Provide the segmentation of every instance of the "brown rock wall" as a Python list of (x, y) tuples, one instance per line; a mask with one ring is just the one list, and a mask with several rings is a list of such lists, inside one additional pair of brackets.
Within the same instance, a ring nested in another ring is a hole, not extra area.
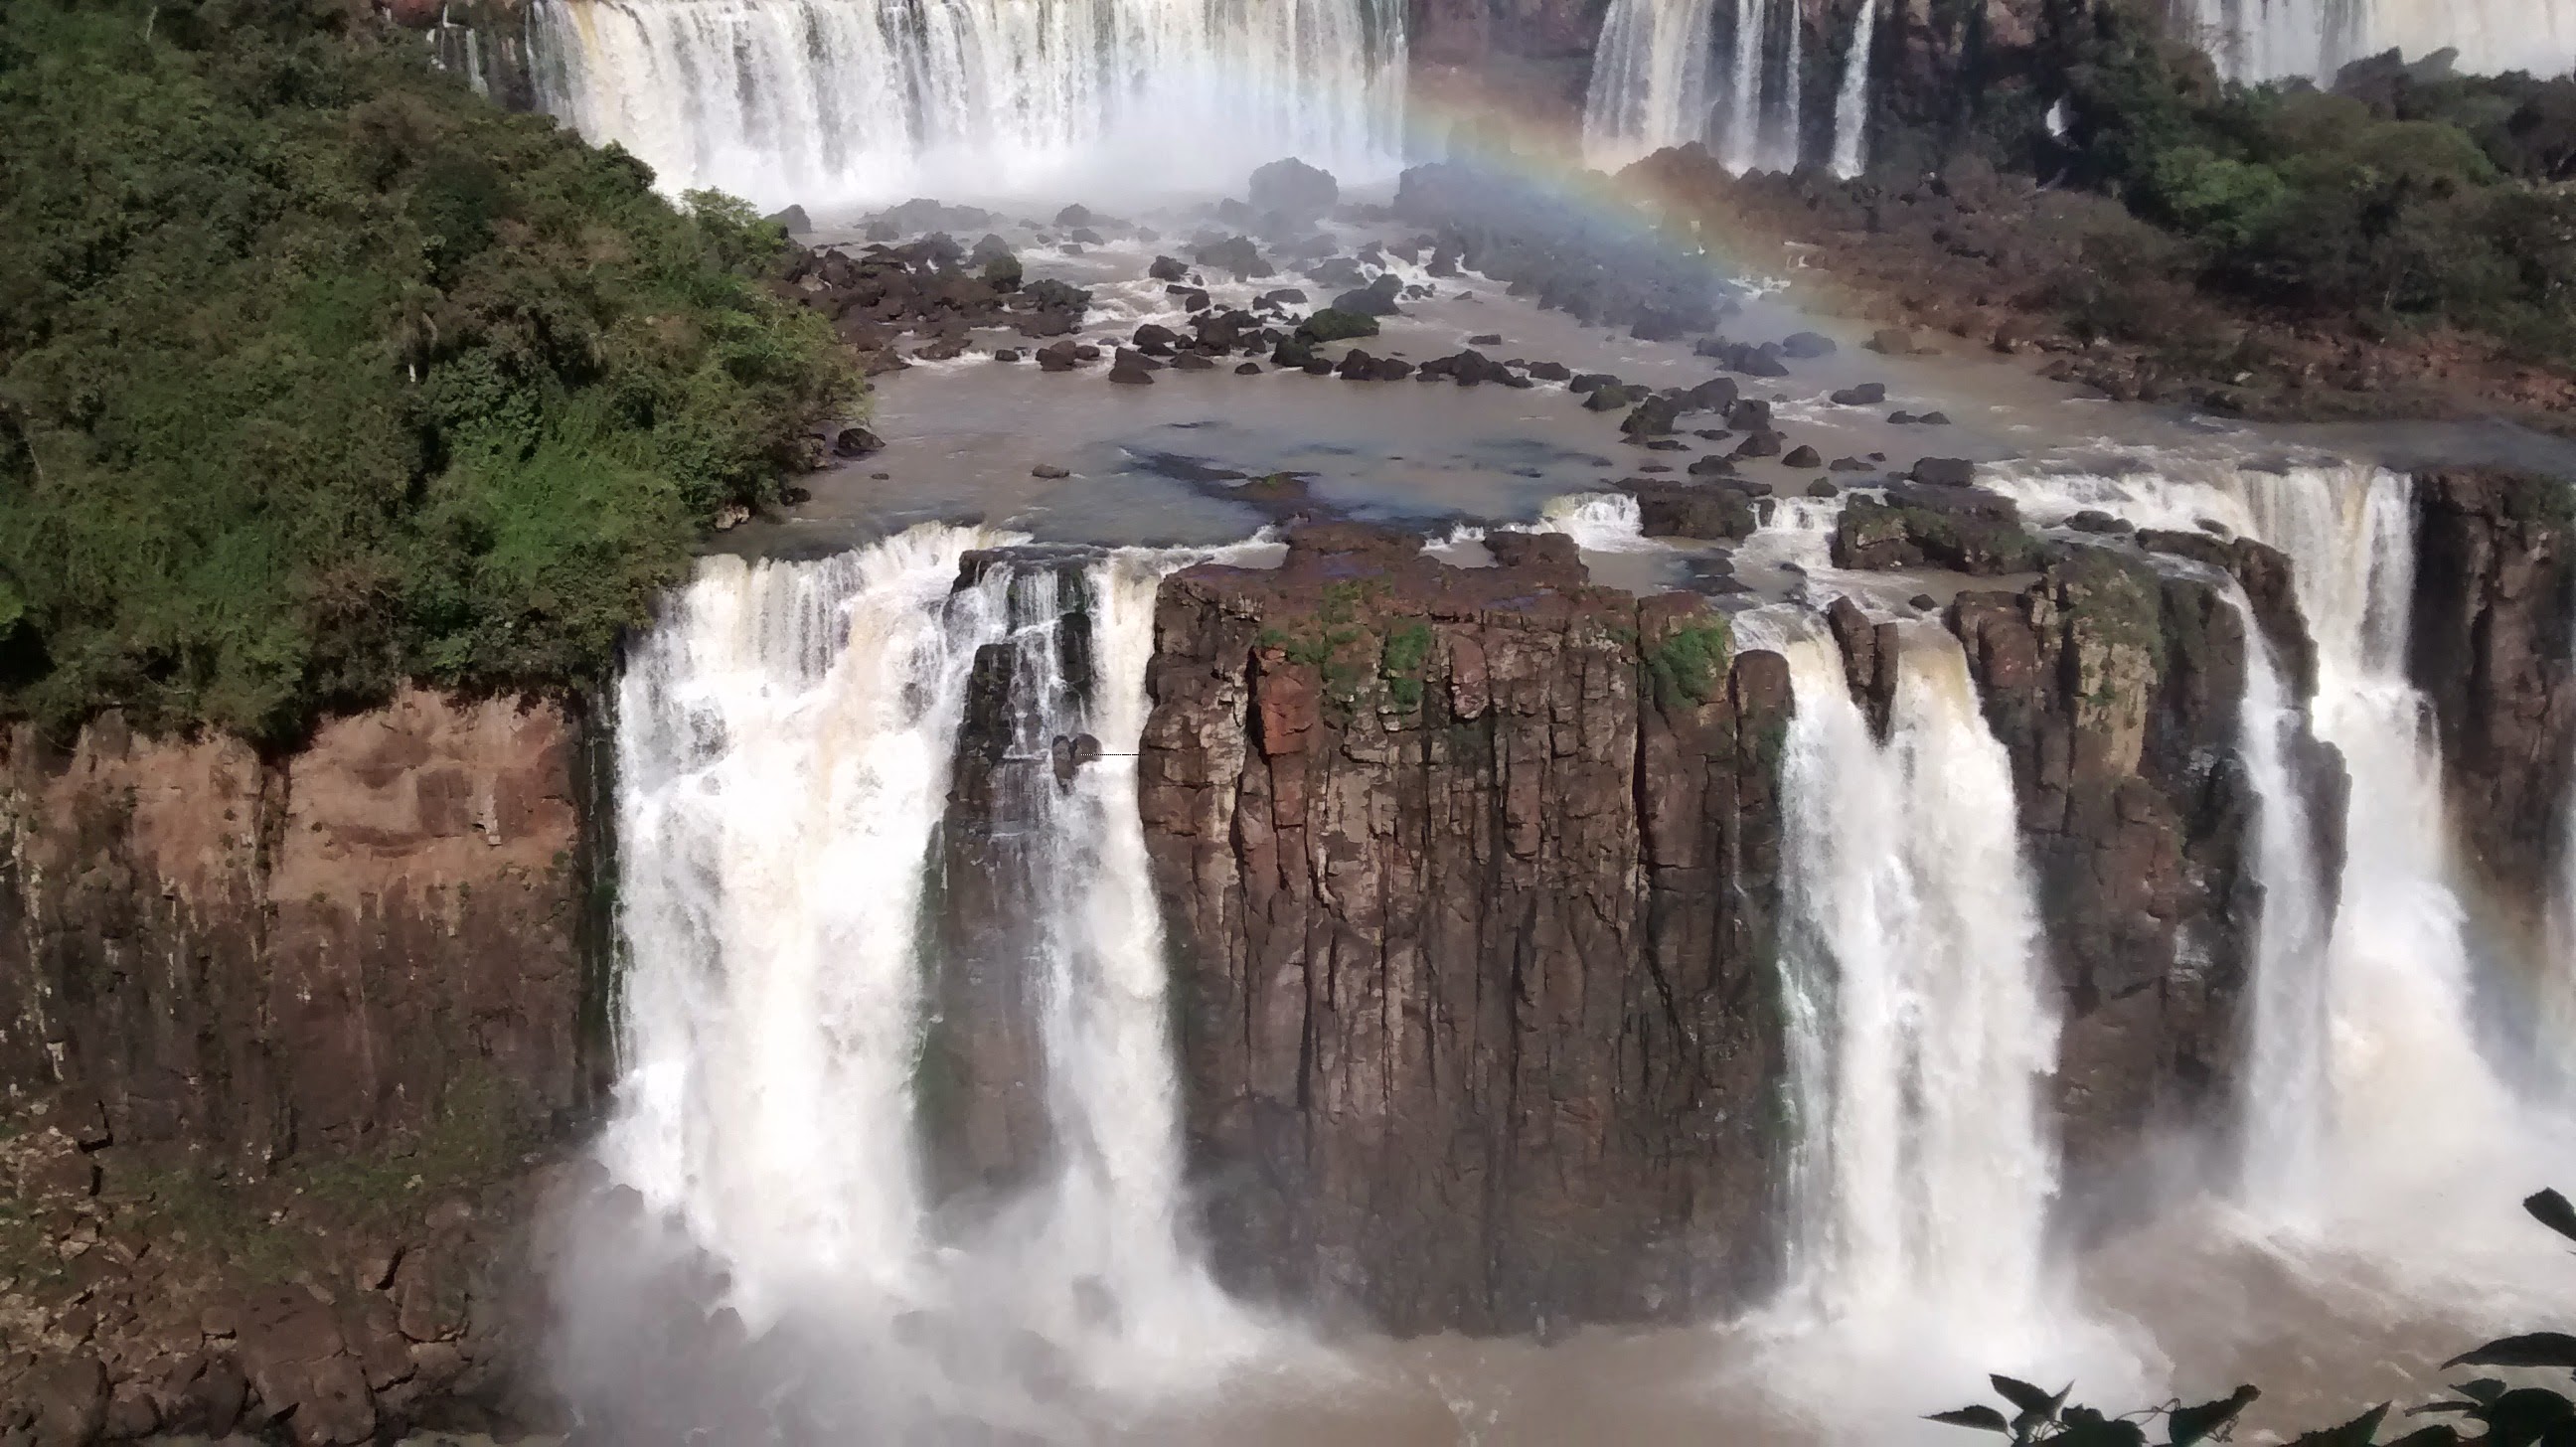
[(1777, 657), (1695, 653), (1660, 680), (1653, 663), (1714, 625), (1687, 598), (1646, 602), (1586, 585), (1562, 538), (1502, 544), (1498, 569), (1454, 570), (1352, 529), (1302, 534), (1280, 573), (1198, 567), (1165, 584), (1141, 777), (1148, 842), (1173, 936), (1187, 1127), (1208, 1200), (1205, 1226), (1220, 1274), (1241, 1290), (1357, 1308), (1394, 1330), (1524, 1330), (1547, 1320), (1675, 1317), (1729, 1296), (1767, 1272), (1770, 1129), (1778, 1068), (1770, 952), (1778, 827), (1774, 783), (1788, 681)]

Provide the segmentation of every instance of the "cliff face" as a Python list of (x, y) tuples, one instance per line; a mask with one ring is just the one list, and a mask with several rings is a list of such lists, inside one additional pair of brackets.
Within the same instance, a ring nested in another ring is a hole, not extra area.
[(59, 1097), (117, 1144), (189, 1143), (257, 1168), (301, 1151), (352, 1149), (432, 1121), (448, 1091), (478, 1073), (512, 1082), (513, 1109), (533, 1126), (568, 1113), (580, 1098), (574, 725), (559, 711), (495, 703), (464, 707), (415, 692), (383, 710), (327, 725), (304, 751), (272, 765), (238, 742), (163, 743), (136, 738), (111, 718), (89, 728), (67, 754), (48, 749), (23, 729), (0, 741), (0, 1030), (0, 1085), (16, 1101)]
[(1206, 1200), (1205, 1228), (1220, 1275), (1239, 1290), (1356, 1306), (1394, 1330), (1525, 1330), (1546, 1319), (1685, 1317), (1766, 1277), (1780, 1030), (1772, 969), (1778, 845), (1777, 764), (1790, 700), (1785, 665), (1775, 654), (1727, 658), (1721, 630), (1686, 598), (1645, 602), (1587, 585), (1566, 538), (1497, 538), (1497, 569), (1453, 569), (1415, 555), (1419, 545), (1345, 528), (1302, 531), (1279, 573), (1197, 567), (1165, 583), (1140, 776), (1147, 837), (1172, 936), (1187, 1127)]
[[(2141, 561), (2080, 548), (2060, 558), (2023, 592), (1962, 594), (1948, 614), (1979, 682), (1988, 723), (2013, 759), (2017, 800), (2064, 1009), (2057, 1092), (2070, 1168), (2080, 1175), (2109, 1161), (2151, 1124), (2222, 1120), (2243, 1027), (2241, 1007), (2260, 909), (2251, 827), (2255, 803), (2238, 755), (2246, 641), (2244, 619), (2214, 588), (2196, 580), (2160, 576)], [(2312, 749), (2307, 763), (2336, 788), (2337, 765)]]
[[(578, 729), (563, 710), (408, 693), (384, 709), (332, 723), (294, 756), (265, 761), (237, 742), (146, 741), (106, 718), (59, 751), (22, 729), (0, 737), (0, 1088), (25, 1130), (0, 1157), (18, 1228), (0, 1232), (1, 1348), (0, 1397), (182, 1430), (255, 1426), (289, 1413), (297, 1441), (359, 1441), (402, 1404), (455, 1388), (489, 1346), (467, 1339), (467, 1306), (513, 1228), (487, 1199), (517, 1167), (515, 1151), (562, 1130), (586, 1099), (583, 846), (577, 823)], [(488, 1294), (478, 1310), (488, 1331), (504, 1318)]]
[(2569, 666), (2576, 620), (2576, 506), (2564, 481), (2493, 470), (2447, 469), (2417, 478), (2417, 557), (2410, 640), (2410, 674), (2433, 705), (2462, 862), (2487, 898), (2478, 922), (2515, 948), (2537, 949), (2564, 865), (2570, 774), (2576, 767), (2576, 671)]

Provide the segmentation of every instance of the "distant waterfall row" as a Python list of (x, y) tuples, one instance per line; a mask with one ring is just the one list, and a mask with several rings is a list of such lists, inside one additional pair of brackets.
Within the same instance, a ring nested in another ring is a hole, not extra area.
[(853, 204), (927, 194), (992, 198), (1098, 186), (1140, 195), (1236, 187), (1251, 167), (1290, 153), (1349, 175), (1387, 170), (1397, 152), (1404, 108), (1404, 6), (1389, 0), (807, 0), (536, 0), (530, 15), (544, 105), (597, 141), (617, 141), (649, 163), (672, 190), (716, 185), (767, 206)]
[(2456, 49), (2459, 69), (2485, 73), (2521, 70), (2550, 75), (2576, 65), (2576, 0), (2189, 0), (2187, 15), (2201, 30), (2203, 42), (2229, 77), (2248, 80), (2300, 76), (2329, 80), (2347, 62), (2393, 49), (2415, 59), (2443, 49)]
[(1881, 0), (1863, 0), (1842, 40), (1829, 133), (1819, 140), (1808, 116), (1810, 27), (1802, 0), (1612, 0), (1594, 56), (1584, 115), (1585, 158), (1594, 166), (1617, 167), (1664, 147), (1702, 141), (1732, 170), (1792, 170), (1807, 160), (1828, 159), (1838, 175), (1857, 175), (1865, 166), (1871, 61)]
[[(1732, 170), (1781, 170), (1818, 163), (1847, 178), (1866, 170), (1882, 29), (1914, 7), (1890, 0), (1611, 0), (1594, 55), (1584, 114), (1585, 154), (1591, 165), (1616, 168), (1663, 147), (1702, 142)], [(2415, 59), (2450, 48), (2463, 71), (2559, 73), (2576, 64), (2576, 0), (2177, 0), (2176, 12), (2231, 78), (2250, 80), (2305, 76), (2329, 80), (2347, 62), (2394, 48)], [(1821, 81), (1832, 83), (1830, 110), (1821, 105)]]

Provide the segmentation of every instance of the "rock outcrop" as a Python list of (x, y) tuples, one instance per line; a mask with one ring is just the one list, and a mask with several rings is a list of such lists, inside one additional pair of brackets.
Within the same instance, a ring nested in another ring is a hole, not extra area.
[[(2070, 1169), (2079, 1177), (2112, 1164), (2157, 1124), (2223, 1121), (2244, 1029), (2244, 998), (2260, 904), (2251, 831), (2255, 799), (2238, 753), (2247, 638), (2244, 617), (2215, 587), (2193, 578), (2162, 576), (2143, 562), (2103, 549), (2073, 548), (2021, 593), (1963, 593), (1948, 610), (1948, 624), (1965, 645), (1989, 724), (2013, 761), (2018, 805), (2064, 1011), (2057, 1093)], [(2342, 772), (2333, 753), (2308, 740), (2294, 751), (2321, 820), (2335, 835), (2318, 842), (2329, 878), (2339, 873)]]
[(1392, 1331), (1518, 1331), (1552, 1321), (1693, 1317), (1770, 1279), (1781, 1026), (1775, 992), (1779, 750), (1791, 704), (1785, 661), (1765, 652), (1731, 656), (1723, 621), (1685, 595), (1643, 600), (1589, 585), (1567, 538), (1494, 535), (1495, 569), (1454, 569), (1419, 556), (1419, 543), (1346, 526), (1301, 529), (1281, 571), (1194, 567), (1165, 582), (1140, 775), (1147, 839), (1172, 938), (1186, 1120), (1216, 1269), (1238, 1291), (1362, 1311)]
[(2522, 949), (2537, 947), (2565, 865), (2571, 772), (2576, 769), (2576, 671), (2569, 666), (2576, 628), (2576, 494), (2565, 481), (2500, 470), (2448, 468), (2416, 479), (2416, 571), (2410, 638), (2410, 674), (2432, 704), (2440, 736), (2453, 821), (2467, 864), (2488, 896), (2479, 924)]
[[(225, 739), (149, 741), (107, 716), (58, 749), (24, 726), (0, 735), (0, 1089), (22, 1130), (1, 1150), (0, 1399), (68, 1412), (94, 1396), (110, 1434), (276, 1426), (298, 1442), (361, 1442), (422, 1399), (451, 1395), (490, 1352), (468, 1339), (467, 1305), (516, 1231), (519, 1211), (487, 1209), (533, 1149), (568, 1128), (591, 1098), (586, 845), (576, 803), (584, 775), (578, 723), (562, 707), (405, 694), (383, 709), (326, 724), (302, 750), (272, 759)], [(488, 1292), (477, 1309), (488, 1329), (508, 1315)]]

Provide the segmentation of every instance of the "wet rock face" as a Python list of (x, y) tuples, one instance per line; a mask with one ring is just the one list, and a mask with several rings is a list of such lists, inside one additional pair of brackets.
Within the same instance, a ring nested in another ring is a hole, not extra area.
[(108, 1434), (277, 1429), (296, 1442), (361, 1442), (426, 1401), (450, 1401), (472, 1363), (518, 1358), (524, 1349), (468, 1341), (467, 1299), (494, 1331), (506, 1314), (483, 1282), (518, 1212), (481, 1204), (522, 1171), (519, 1151), (558, 1135), (586, 1106), (597, 1061), (586, 1048), (580, 731), (564, 708), (407, 693), (383, 709), (328, 724), (298, 753), (265, 760), (235, 741), (147, 741), (107, 717), (59, 749), (23, 729), (0, 735), (0, 1087), (17, 1130), (0, 1149), (0, 1202), (25, 1229), (0, 1229), (0, 1403), (35, 1402), (55, 1441), (90, 1441), (61, 1422)]
[[(2246, 641), (2242, 616), (2214, 587), (2194, 579), (2162, 577), (2141, 561), (2094, 549), (2071, 549), (2021, 593), (1966, 593), (1953, 602), (1946, 621), (1965, 646), (1989, 725), (2012, 759), (2021, 824), (2064, 1015), (2056, 1093), (2071, 1171), (2079, 1182), (2160, 1123), (2222, 1120), (2244, 1028), (2245, 990), (2260, 902), (2254, 871), (2253, 794), (2237, 758)], [(2297, 753), (2317, 790), (2340, 789), (2340, 766), (2312, 741)], [(2323, 857), (2331, 874), (2341, 851), (2329, 847)]]
[(985, 1202), (1035, 1177), (1054, 1146), (1048, 1122), (1040, 972), (1032, 967), (1049, 923), (1029, 901), (1043, 897), (1048, 820), (1065, 802), (1050, 714), (1059, 722), (1093, 685), (1094, 653), (1084, 574), (1089, 550), (1019, 547), (967, 553), (961, 563), (961, 588), (1000, 565), (1030, 583), (1052, 574), (1052, 589), (1014, 588), (1010, 600), (1012, 638), (982, 646), (973, 663), (939, 836), (938, 964), (932, 978), (935, 1006), (919, 1065), (919, 1102), (933, 1186), (941, 1195)]
[(1774, 654), (1729, 655), (1721, 624), (1692, 597), (1639, 600), (1589, 585), (1567, 538), (1496, 534), (1494, 569), (1454, 569), (1419, 556), (1419, 542), (1342, 525), (1301, 531), (1278, 573), (1201, 566), (1165, 582), (1140, 776), (1145, 831), (1172, 938), (1186, 1127), (1215, 1268), (1237, 1291), (1364, 1313), (1391, 1330), (1522, 1331), (1550, 1321), (1678, 1319), (1740, 1297), (1770, 1278), (1780, 1038), (1772, 958), (1778, 885), (1778, 756), (1791, 703), (1785, 663)]
[(2494, 898), (2481, 921), (2535, 945), (2563, 864), (2571, 766), (2576, 766), (2576, 674), (2570, 674), (2571, 626), (2576, 626), (2576, 494), (2562, 481), (2494, 470), (2458, 469), (2432, 471), (2417, 478), (2417, 564), (2410, 639), (2410, 674), (2434, 705), (2454, 818), (2467, 863)]
[(271, 762), (237, 741), (153, 742), (103, 719), (62, 752), (24, 728), (0, 737), (0, 1081), (12, 1100), (66, 1099), (118, 1144), (185, 1142), (258, 1166), (302, 1152), (352, 1149), (434, 1120), (448, 1091), (475, 1073), (510, 1081), (513, 1111), (531, 1124), (553, 1124), (583, 1100), (576, 724), (560, 707), (466, 704), (410, 692), (385, 709), (326, 725), (302, 752)]

